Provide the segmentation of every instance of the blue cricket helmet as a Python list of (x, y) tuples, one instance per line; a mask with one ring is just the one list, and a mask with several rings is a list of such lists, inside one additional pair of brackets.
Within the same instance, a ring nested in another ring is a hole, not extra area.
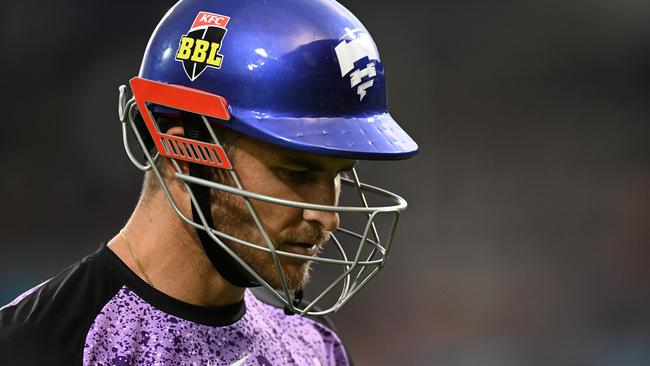
[[(332, 0), (184, 0), (177, 3), (160, 22), (148, 44), (140, 70), (139, 78), (195, 89), (222, 97), (227, 102), (230, 120), (211, 118), (213, 122), (254, 138), (291, 149), (342, 158), (387, 160), (408, 158), (417, 154), (418, 146), (387, 112), (384, 69), (375, 44), (359, 20), (341, 5)], [(173, 109), (157, 106), (154, 110), (173, 113)]]

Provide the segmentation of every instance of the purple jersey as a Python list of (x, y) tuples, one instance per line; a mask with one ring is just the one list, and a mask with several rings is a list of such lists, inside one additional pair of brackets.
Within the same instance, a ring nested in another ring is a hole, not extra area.
[(176, 300), (150, 287), (132, 272), (107, 247), (102, 247), (99, 251), (41, 285), (27, 292), (0, 310), (0, 364), (69, 364), (98, 365), (336, 365), (349, 365), (348, 358), (339, 338), (328, 326), (311, 318), (285, 315), (283, 309), (261, 302), (249, 289), (240, 303), (218, 307), (200, 307)]

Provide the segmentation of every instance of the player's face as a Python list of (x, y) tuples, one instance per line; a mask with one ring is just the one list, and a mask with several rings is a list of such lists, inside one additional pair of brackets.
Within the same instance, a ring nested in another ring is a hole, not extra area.
[[(340, 173), (351, 169), (354, 164), (353, 160), (325, 157), (281, 148), (244, 137), (240, 137), (236, 142), (237, 150), (234, 157), (233, 166), (244, 189), (253, 192), (288, 200), (328, 205), (337, 205), (340, 189)], [(276, 249), (311, 256), (316, 255), (329, 237), (330, 233), (338, 228), (339, 218), (337, 213), (295, 208), (251, 200), (253, 207)], [(231, 235), (264, 247), (268, 247), (262, 235), (255, 224), (242, 198), (238, 196), (219, 191), (213, 191), (213, 215), (216, 228)], [(280, 281), (271, 254), (235, 243), (229, 243), (231, 248), (271, 285), (280, 289)], [(302, 288), (308, 282), (310, 261), (281, 256), (280, 260), (289, 288), (295, 290)]]

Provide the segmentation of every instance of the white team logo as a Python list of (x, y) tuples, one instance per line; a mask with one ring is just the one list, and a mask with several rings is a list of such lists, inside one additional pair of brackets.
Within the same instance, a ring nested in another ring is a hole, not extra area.
[[(372, 40), (369, 35), (361, 30), (349, 30), (343, 38), (349, 35), (354, 38), (350, 41), (342, 40), (335, 48), (341, 72), (341, 77), (345, 77), (349, 73), (351, 88), (357, 87), (357, 93), (360, 97), (360, 102), (365, 97), (367, 89), (373, 86), (373, 79), (376, 75), (375, 62), (379, 61), (379, 56)], [(365, 68), (361, 69), (355, 68), (354, 63), (364, 58), (367, 57), (369, 61)], [(355, 37), (355, 32), (364, 32), (359, 35)], [(364, 77), (371, 79), (362, 83)]]

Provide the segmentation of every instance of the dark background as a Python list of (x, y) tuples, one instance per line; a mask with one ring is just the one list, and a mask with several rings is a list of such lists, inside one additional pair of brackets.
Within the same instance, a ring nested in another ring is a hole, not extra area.
[[(410, 201), (410, 210), (403, 217), (388, 267), (335, 318), (343, 338), (359, 365), (441, 365), (445, 366), (536, 365), (649, 365), (650, 357), (650, 2), (641, 0), (481, 1), (350, 0), (342, 2), (362, 20), (377, 42), (387, 73), (391, 112), (421, 145), (420, 157), (404, 162), (361, 164), (360, 172), (366, 181), (400, 192)], [(147, 38), (172, 1), (20, 1), (3, 1), (0, 7), (2, 133), (0, 137), (1, 196), (0, 267), (0, 304), (5, 302), (90, 252), (116, 232), (126, 220), (138, 197), (141, 176), (124, 155), (117, 112), (117, 86), (137, 73)]]

